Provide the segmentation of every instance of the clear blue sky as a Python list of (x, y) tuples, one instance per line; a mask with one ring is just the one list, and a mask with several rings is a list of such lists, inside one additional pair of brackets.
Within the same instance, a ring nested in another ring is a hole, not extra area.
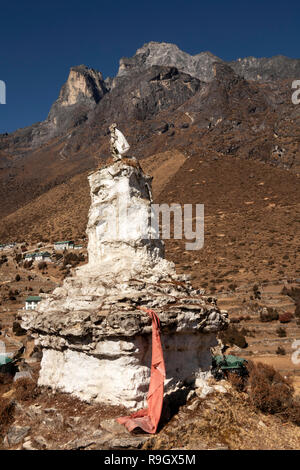
[(132, 56), (139, 47), (152, 40), (176, 43), (182, 50), (193, 54), (208, 50), (227, 61), (251, 55), (258, 57), (282, 54), (296, 58), (300, 57), (300, 2), (289, 0), (284, 1), (254, 0), (249, 1), (223, 0), (206, 1), (196, 0), (126, 0), (93, 0), (52, 1), (48, 2), (31, 0), (23, 1), (0, 1), (0, 80), (5, 80), (7, 87), (7, 105), (0, 105), (0, 132), (9, 132), (44, 119), (67, 77), (70, 66), (85, 64), (101, 71), (105, 77), (115, 75), (117, 71), (119, 58), (123, 56)]

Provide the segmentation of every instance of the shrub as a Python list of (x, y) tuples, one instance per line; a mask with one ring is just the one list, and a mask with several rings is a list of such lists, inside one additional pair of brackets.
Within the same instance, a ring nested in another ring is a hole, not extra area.
[(232, 283), (230, 284), (229, 284), (228, 288), (233, 291), (235, 291), (238, 286), (236, 285), (238, 284)]
[(27, 269), (31, 268), (33, 264), (33, 260), (27, 260), (23, 263), (25, 264), (23, 265), (25, 269)]
[(279, 319), (280, 323), (289, 323), (293, 318), (293, 314), (289, 312), (286, 312), (284, 313), (280, 315), (279, 314)]
[(289, 289), (285, 287), (282, 289), (282, 293), (285, 295), (287, 295), (293, 299), (296, 305), (296, 307), (294, 315), (296, 318), (300, 318), (300, 288), (297, 287)]
[(224, 345), (228, 345), (231, 346), (236, 345), (241, 348), (246, 348), (248, 345), (247, 340), (246, 342), (245, 334), (243, 330), (238, 330), (235, 326), (229, 325), (228, 329), (220, 333), (220, 338), (222, 341)]
[(278, 327), (276, 330), (277, 335), (280, 337), (285, 337), (287, 336), (286, 329), (281, 327)]
[(6, 255), (2, 255), (0, 259), (0, 267), (3, 263), (4, 264), (8, 262), (8, 259)]
[(70, 265), (73, 267), (77, 266), (80, 262), (85, 260), (85, 258), (83, 254), (76, 255), (78, 254), (71, 252), (64, 254), (63, 268), (64, 267), (68, 266), (66, 265)]
[(9, 294), (9, 300), (12, 301), (16, 301), (16, 299), (15, 292), (11, 290), (10, 289), (8, 296)]
[(261, 293), (259, 289), (258, 285), (255, 284), (253, 287), (254, 298), (257, 299), (261, 299)]
[(276, 354), (279, 355), (286, 355), (286, 352), (284, 348), (280, 346), (279, 345), (276, 351)]
[(236, 390), (241, 392), (245, 390), (246, 381), (246, 377), (242, 377), (239, 375), (235, 373), (228, 373), (227, 378), (228, 380), (231, 384)]
[(296, 304), (299, 304), (300, 302), (300, 288), (296, 287), (291, 287), (293, 288), (289, 289), (286, 287), (285, 286), (282, 290), (282, 294), (284, 295), (288, 295), (290, 297), (294, 300)]
[(21, 277), (18, 273), (15, 278), (15, 281), (18, 282), (21, 280)]
[(17, 253), (15, 256), (15, 260), (18, 264), (22, 261), (22, 257), (23, 258), (21, 253)]
[(267, 413), (274, 414), (286, 412), (289, 408), (293, 406), (293, 394), (294, 390), (289, 380), (285, 378), (271, 366), (261, 363), (255, 364), (249, 361), (248, 368), (249, 372), (248, 389), (251, 403), (258, 409)]
[(47, 263), (44, 261), (42, 261), (38, 263), (38, 269), (41, 270), (45, 270), (47, 267)]
[(26, 335), (27, 331), (23, 329), (18, 321), (14, 321), (13, 324), (13, 331), (16, 336), (22, 336)]

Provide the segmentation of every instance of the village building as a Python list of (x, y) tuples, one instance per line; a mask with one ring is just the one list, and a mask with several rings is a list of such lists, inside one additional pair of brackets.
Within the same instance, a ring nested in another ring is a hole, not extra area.
[(35, 253), (35, 261), (40, 262), (40, 261), (51, 262), (51, 254), (48, 252), (37, 252), (39, 253)]
[(70, 250), (74, 249), (74, 241), (59, 241), (54, 243), (54, 250), (57, 251), (63, 251)]
[(35, 253), (27, 253), (25, 256), (25, 260), (28, 261), (33, 260), (34, 262), (35, 257)]
[(74, 245), (74, 250), (79, 250), (83, 249), (83, 245)]
[(51, 254), (48, 252), (36, 252), (32, 253), (27, 253), (25, 256), (25, 260), (28, 261), (33, 260), (31, 261), (38, 262), (44, 261), (47, 262), (52, 262), (51, 258)]
[(15, 247), (16, 245), (16, 243), (9, 243), (7, 244), (0, 244), (0, 251), (6, 250), (7, 249), (11, 249)]
[(35, 309), (40, 301), (42, 300), (42, 298), (38, 296), (28, 296), (25, 302), (25, 309), (28, 310), (35, 310)]

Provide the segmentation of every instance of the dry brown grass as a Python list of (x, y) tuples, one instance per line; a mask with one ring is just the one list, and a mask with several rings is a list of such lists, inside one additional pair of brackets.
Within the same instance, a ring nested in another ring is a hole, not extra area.
[(293, 400), (293, 404), (292, 406), (288, 408), (284, 417), (289, 421), (297, 425), (298, 426), (300, 426), (300, 400), (299, 396)]
[(162, 450), (182, 448), (194, 450), (199, 449), (216, 449), (220, 444), (231, 450), (239, 450), (296, 449), (300, 449), (300, 428), (287, 421), (283, 427), (283, 421), (276, 416), (264, 414), (251, 405), (248, 394), (239, 392), (232, 388), (225, 394), (217, 393), (199, 401), (199, 406), (191, 412), (183, 406), (177, 416), (173, 417), (169, 423), (163, 428), (161, 432), (145, 445), (145, 449)]
[(17, 400), (21, 402), (25, 402), (31, 400), (35, 398), (40, 394), (40, 390), (37, 386), (35, 382), (29, 379), (23, 378), (16, 381), (14, 386), (15, 390), (15, 396)]
[(0, 373), (0, 385), (7, 385), (12, 383), (13, 379), (12, 375), (7, 373)]
[(13, 420), (14, 415), (15, 403), (11, 400), (2, 398), (1, 396), (0, 403), (0, 450), (1, 448), (2, 439), (9, 425)]
[(227, 377), (227, 378), (231, 384), (234, 388), (236, 390), (241, 392), (245, 390), (246, 385), (247, 381), (247, 377), (242, 377), (235, 373), (229, 373)]

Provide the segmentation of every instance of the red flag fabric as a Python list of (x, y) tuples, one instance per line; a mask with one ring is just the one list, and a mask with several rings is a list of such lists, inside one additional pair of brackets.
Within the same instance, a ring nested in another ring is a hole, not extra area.
[(140, 410), (132, 415), (118, 418), (117, 421), (125, 426), (130, 432), (134, 429), (138, 427), (148, 433), (154, 434), (157, 429), (161, 415), (163, 403), (164, 387), (164, 382), (166, 374), (160, 335), (160, 322), (159, 318), (154, 311), (143, 307), (138, 307), (142, 310), (147, 312), (152, 319), (152, 356), (151, 373), (149, 389), (147, 399), (148, 408)]

